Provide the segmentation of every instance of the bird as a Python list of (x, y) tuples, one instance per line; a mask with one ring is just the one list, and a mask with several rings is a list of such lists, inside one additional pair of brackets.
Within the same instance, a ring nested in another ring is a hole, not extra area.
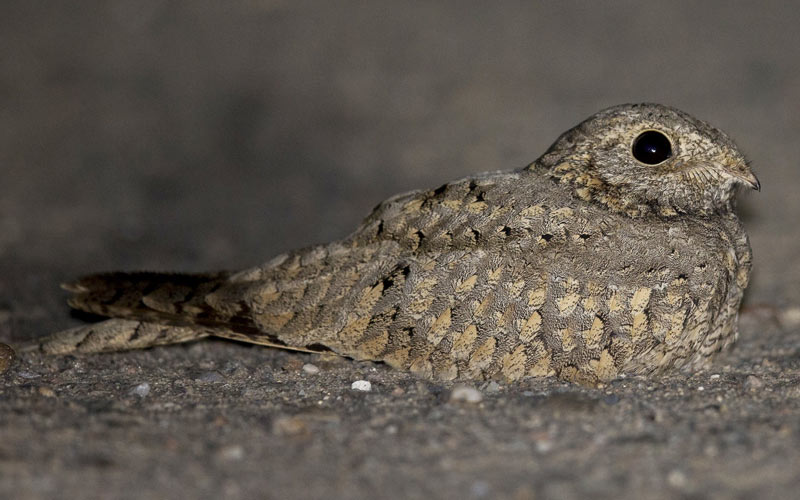
[(443, 381), (497, 379), (513, 381), (527, 377), (553, 377), (582, 384), (601, 384), (626, 375), (656, 376), (672, 372), (691, 373), (708, 367), (714, 355), (737, 340), (737, 314), (750, 277), (752, 254), (748, 237), (734, 210), (739, 187), (761, 188), (747, 160), (727, 134), (677, 109), (659, 104), (622, 104), (600, 111), (558, 137), (544, 154), (524, 168), (480, 174), (428, 189), (394, 196), (379, 204), (352, 233), (341, 240), (283, 253), (263, 265), (239, 271), (190, 274), (115, 272), (92, 275), (62, 286), (71, 293), (70, 307), (109, 319), (67, 330), (35, 342), (33, 349), (54, 355), (125, 350), (196, 340), (213, 336), (303, 352), (331, 351), (347, 358), (380, 362), (425, 378)]

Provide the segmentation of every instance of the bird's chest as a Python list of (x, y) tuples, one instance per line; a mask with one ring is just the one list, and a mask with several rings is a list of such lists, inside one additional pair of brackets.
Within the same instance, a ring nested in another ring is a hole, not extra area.
[(671, 353), (664, 358), (667, 365), (696, 369), (706, 366), (714, 354), (735, 341), (738, 335), (737, 316), (744, 292), (749, 280), (752, 255), (747, 236), (739, 222), (732, 218), (714, 220), (704, 220), (701, 225), (692, 228), (695, 237), (687, 251), (691, 253), (681, 274), (687, 277), (687, 301), (672, 313), (677, 317), (682, 318), (680, 331), (673, 344), (662, 349)]

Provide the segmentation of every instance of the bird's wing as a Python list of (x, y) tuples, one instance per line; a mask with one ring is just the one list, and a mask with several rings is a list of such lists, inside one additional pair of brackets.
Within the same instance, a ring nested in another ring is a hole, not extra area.
[[(489, 245), (500, 238), (513, 237), (507, 224), (531, 203), (527, 199), (536, 198), (537, 191), (545, 191), (538, 184), (542, 181), (525, 172), (493, 172), (445, 184), (436, 189), (425, 191), (417, 191), (391, 198), (378, 205), (355, 232), (344, 241), (356, 246), (362, 246), (381, 241), (393, 241), (407, 252), (435, 252), (456, 249), (467, 249)], [(519, 185), (524, 176), (526, 186)], [(520, 193), (525, 193), (525, 199), (520, 198)]]

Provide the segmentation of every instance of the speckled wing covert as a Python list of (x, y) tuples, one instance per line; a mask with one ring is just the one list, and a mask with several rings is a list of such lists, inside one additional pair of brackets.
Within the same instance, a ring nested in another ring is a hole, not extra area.
[(118, 319), (81, 329), (41, 344), (51, 352), (81, 351), (81, 345), (97, 345), (87, 350), (104, 350), (175, 342), (213, 335), (298, 350), (328, 349), (351, 358), (380, 361), (428, 377), (473, 379), (501, 377), (511, 381), (526, 376), (555, 376), (587, 384), (612, 379), (622, 373), (649, 374), (680, 367), (695, 369), (705, 366), (711, 355), (735, 339), (737, 311), (749, 277), (751, 255), (747, 237), (732, 210), (694, 214), (682, 212), (680, 204), (611, 203), (606, 199), (616, 186), (574, 180), (587, 172), (558, 155), (558, 141), (543, 158), (521, 171), (492, 173), (396, 197), (381, 203), (350, 238), (281, 255), (265, 265), (233, 274), (181, 275), (146, 273), (92, 275), (66, 287), (75, 293), (69, 303), (78, 309)]

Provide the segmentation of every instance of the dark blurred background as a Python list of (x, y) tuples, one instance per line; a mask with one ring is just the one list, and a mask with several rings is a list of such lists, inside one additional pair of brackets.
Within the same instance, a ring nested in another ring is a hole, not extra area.
[(161, 0), (58, 2), (5, 0), (0, 10), (0, 335), (6, 339), (39, 335), (72, 324), (57, 283), (86, 272), (115, 269), (198, 270), (256, 265), (282, 250), (343, 237), (380, 200), (399, 191), (428, 187), (476, 172), (520, 167), (536, 158), (561, 132), (603, 107), (624, 102), (653, 101), (676, 106), (729, 132), (748, 155), (763, 185), (762, 193), (745, 193), (741, 204), (755, 251), (756, 273), (748, 302), (787, 305), (800, 303), (797, 220), (800, 213), (797, 164), (800, 130), (800, 11), (796, 2), (489, 2), (169, 1)]

